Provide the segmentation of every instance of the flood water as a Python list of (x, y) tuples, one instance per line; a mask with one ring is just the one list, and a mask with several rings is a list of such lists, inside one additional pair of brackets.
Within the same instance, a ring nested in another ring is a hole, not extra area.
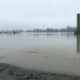
[(15, 34), (17, 35), (10, 34), (12, 35), (5, 34), (1, 34), (0, 37), (0, 62), (2, 62), (12, 64), (29, 69), (39, 70), (44, 71), (52, 72), (63, 73), (74, 75), (80, 75), (80, 46), (79, 48), (80, 44), (80, 37), (78, 36), (74, 36), (74, 34), (72, 33), (24, 33), (20, 34)]

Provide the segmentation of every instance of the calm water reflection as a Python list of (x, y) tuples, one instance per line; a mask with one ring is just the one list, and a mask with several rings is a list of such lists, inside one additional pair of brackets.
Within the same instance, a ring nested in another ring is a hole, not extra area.
[(3, 57), (0, 61), (3, 62), (4, 62), (12, 64), (26, 68), (30, 68), (32, 69), (48, 71), (53, 72), (63, 73), (76, 75), (80, 75), (80, 57), (79, 52), (80, 54), (80, 36), (76, 36), (72, 33), (22, 33), (24, 34), (8, 35), (0, 35), (0, 56)]

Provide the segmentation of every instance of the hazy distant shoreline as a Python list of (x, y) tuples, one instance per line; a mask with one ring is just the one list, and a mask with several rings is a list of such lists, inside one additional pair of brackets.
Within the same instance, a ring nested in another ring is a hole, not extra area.
[(36, 33), (40, 32), (39, 33), (45, 32), (49, 33), (47, 32), (53, 32), (51, 33), (56, 32), (56, 33), (59, 32), (75, 32), (76, 30), (76, 28), (68, 27), (67, 28), (55, 29), (51, 28), (43, 29), (38, 29), (26, 30), (2, 30), (1, 29), (0, 34), (17, 34), (25, 32), (34, 32), (32, 33), (38, 32)]

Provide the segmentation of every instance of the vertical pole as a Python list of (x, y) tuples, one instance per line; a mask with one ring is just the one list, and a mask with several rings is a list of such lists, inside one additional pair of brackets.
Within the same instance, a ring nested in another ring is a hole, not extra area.
[(77, 33), (80, 34), (80, 14), (77, 14)]
[(78, 34), (77, 37), (77, 41), (76, 39), (77, 43), (77, 51), (79, 54), (80, 50), (80, 36)]
[(80, 14), (77, 14), (77, 52), (80, 52)]

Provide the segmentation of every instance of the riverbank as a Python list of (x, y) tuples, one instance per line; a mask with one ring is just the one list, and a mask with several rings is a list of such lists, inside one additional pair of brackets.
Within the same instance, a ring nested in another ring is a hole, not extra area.
[(62, 74), (53, 73), (40, 71), (30, 70), (25, 69), (11, 65), (10, 64), (0, 63), (0, 80), (80, 80), (80, 76), (74, 76)]

